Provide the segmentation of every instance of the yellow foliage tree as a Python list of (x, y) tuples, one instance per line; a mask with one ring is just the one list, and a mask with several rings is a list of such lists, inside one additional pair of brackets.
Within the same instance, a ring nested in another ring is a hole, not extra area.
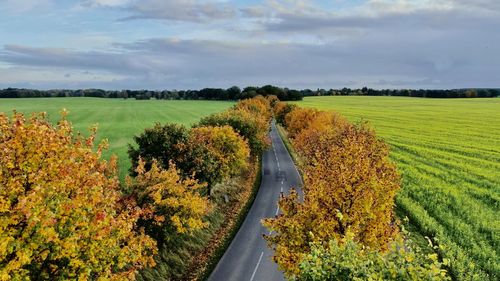
[(237, 133), (234, 130), (230, 125), (213, 127), (211, 126), (193, 128), (190, 133), (190, 142), (194, 145), (202, 145), (208, 149), (208, 153), (216, 160), (216, 172), (220, 181), (225, 180), (233, 176), (240, 174), (248, 165), (248, 160), (250, 153), (248, 142)]
[(0, 113), (0, 280), (39, 279), (53, 280), (60, 279), (133, 279), (136, 270), (154, 264), (152, 257), (156, 250), (156, 242), (135, 228), (142, 211), (132, 201), (121, 197), (114, 158), (109, 162), (101, 159), (101, 152), (105, 147), (105, 143), (100, 144), (94, 153), (95, 128), (89, 138), (73, 134), (71, 124), (64, 118), (54, 127), (43, 114), (35, 114), (27, 120), (22, 114), (15, 114), (12, 118)]
[(142, 208), (149, 211), (149, 217), (143, 222), (149, 234), (161, 242), (170, 237), (168, 236), (178, 233), (191, 233), (208, 225), (204, 220), (210, 209), (210, 204), (207, 198), (203, 197), (199, 194), (199, 190), (205, 186), (190, 178), (183, 179), (173, 163), (170, 163), (168, 170), (161, 169), (154, 159), (148, 172), (145, 169), (145, 163), (141, 158), (136, 169), (137, 175), (135, 180), (128, 178), (129, 189), (133, 192)]
[[(291, 112), (292, 118), (288, 116), (287, 120), (293, 120), (290, 124), (295, 130), (294, 146), (303, 161), (302, 166), (304, 177), (304, 195), (303, 202), (299, 201), (297, 193), (293, 192), (288, 196), (282, 197), (279, 204), (282, 214), (274, 219), (268, 219), (263, 223), (276, 233), (266, 238), (275, 250), (274, 259), (283, 270), (292, 275), (298, 273), (298, 264), (305, 254), (310, 253), (310, 244), (318, 242), (325, 243), (332, 239), (340, 241), (350, 232), (356, 241), (377, 250), (385, 250), (397, 232), (394, 222), (393, 212), (394, 198), (399, 186), (399, 176), (394, 165), (388, 160), (388, 148), (384, 143), (376, 138), (375, 133), (364, 124), (358, 126), (350, 124), (339, 115), (299, 109)], [(300, 115), (308, 121), (307, 125), (300, 126), (292, 122), (299, 121)], [(312, 115), (316, 116), (308, 119)]]
[(236, 109), (240, 109), (245, 110), (257, 116), (265, 119), (265, 121), (269, 121), (272, 115), (272, 110), (270, 102), (271, 101), (260, 95), (251, 99), (247, 99), (239, 101), (235, 106)]

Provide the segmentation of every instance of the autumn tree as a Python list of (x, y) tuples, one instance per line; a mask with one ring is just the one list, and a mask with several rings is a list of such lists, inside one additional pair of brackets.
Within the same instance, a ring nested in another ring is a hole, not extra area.
[(236, 133), (232, 127), (227, 126), (214, 127), (208, 126), (191, 128), (189, 140), (185, 145), (186, 147), (184, 156), (180, 159), (184, 164), (189, 172), (193, 174), (201, 181), (208, 183), (209, 187), (239, 174), (247, 167), (250, 151), (246, 140)]
[(305, 129), (316, 116), (320, 112), (315, 109), (295, 107), (285, 116), (285, 126), (290, 137), (294, 138), (301, 130)]
[(150, 170), (152, 162), (156, 160), (159, 166), (164, 169), (168, 169), (171, 163), (175, 164), (183, 176), (187, 178), (192, 177), (211, 186), (237, 174), (246, 167), (249, 150), (247, 142), (230, 126), (212, 127), (199, 127), (188, 130), (181, 125), (171, 124), (162, 125), (157, 124), (152, 128), (147, 128), (140, 136), (135, 137), (137, 148), (130, 146), (129, 154), (134, 165), (138, 165), (139, 159), (143, 158), (145, 171)]
[(298, 106), (294, 105), (296, 104), (292, 104), (283, 102), (278, 102), (273, 106), (274, 116), (275, 118), (277, 123), (284, 124), (285, 122), (285, 116)]
[(269, 105), (271, 108), (271, 109), (275, 107), (280, 101), (278, 97), (275, 95), (270, 95), (265, 97), (269, 103)]
[(204, 220), (210, 209), (210, 204), (207, 198), (200, 195), (200, 191), (205, 185), (192, 178), (183, 178), (180, 172), (171, 161), (168, 169), (163, 169), (154, 159), (149, 170), (146, 170), (144, 161), (140, 158), (136, 170), (137, 176), (133, 179), (127, 178), (129, 188), (139, 204), (149, 215), (141, 220), (141, 225), (145, 226), (148, 234), (156, 239), (160, 247), (178, 234), (191, 233), (196, 230), (206, 227), (209, 224)]
[[(399, 186), (399, 176), (394, 165), (388, 160), (388, 148), (381, 140), (377, 139), (374, 132), (366, 124), (352, 125), (339, 116), (334, 114), (307, 110), (295, 109), (285, 118), (295, 133), (293, 141), (294, 147), (302, 160), (302, 169), (304, 176), (304, 201), (298, 201), (298, 196), (294, 191), (288, 196), (282, 197), (279, 203), (282, 214), (274, 219), (269, 219), (264, 222), (276, 234), (266, 237), (275, 251), (274, 259), (282, 269), (289, 273), (296, 274), (298, 270), (298, 263), (310, 249), (310, 242), (327, 242), (332, 239), (340, 241), (349, 233), (353, 234), (355, 241), (375, 249), (385, 250), (397, 232), (394, 222), (393, 212), (394, 198)], [(296, 124), (302, 117), (309, 121), (307, 125)]]
[(230, 126), (248, 142), (252, 155), (256, 156), (261, 154), (269, 145), (269, 141), (267, 136), (269, 129), (269, 121), (247, 110), (239, 108), (241, 109), (233, 109), (211, 115), (201, 119), (201, 121), (196, 125), (197, 127), (206, 126), (210, 126), (214, 127), (227, 125)]
[(95, 128), (88, 138), (74, 134), (70, 123), (64, 118), (55, 126), (50, 123), (44, 114), (36, 114), (27, 119), (21, 114), (15, 113), (12, 118), (0, 113), (0, 280), (13, 280), (44, 279), (49, 280), (72, 279), (133, 279), (137, 270), (154, 264), (152, 257), (156, 250), (156, 243), (135, 226), (142, 213), (132, 200), (128, 200), (120, 195), (115, 158), (108, 161), (101, 159), (101, 153), (107, 144), (103, 143), (94, 148)]
[(251, 113), (255, 116), (262, 118), (267, 121), (269, 121), (272, 115), (272, 109), (270, 104), (270, 100), (259, 95), (251, 99), (245, 99), (238, 102), (235, 106), (236, 109), (245, 110)]

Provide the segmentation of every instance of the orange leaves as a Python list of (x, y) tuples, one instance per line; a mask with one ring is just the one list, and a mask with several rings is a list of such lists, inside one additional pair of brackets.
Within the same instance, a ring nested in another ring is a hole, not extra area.
[(292, 142), (302, 161), (302, 168), (304, 176), (304, 202), (299, 202), (295, 193), (281, 199), (279, 204), (283, 214), (273, 219), (267, 220), (263, 223), (277, 234), (266, 238), (275, 249), (275, 259), (281, 268), (290, 274), (296, 274), (298, 270), (297, 264), (309, 250), (309, 243), (314, 242), (326, 242), (332, 239), (340, 241), (350, 232), (356, 241), (376, 249), (386, 249), (397, 231), (394, 225), (393, 210), (394, 198), (399, 187), (399, 176), (394, 165), (388, 160), (388, 148), (382, 141), (377, 139), (374, 132), (365, 124), (353, 125), (337, 114), (307, 109), (295, 108), (285, 116), (286, 128), (293, 138)]
[(87, 279), (91, 276), (105, 278), (132, 277), (137, 269), (153, 264), (152, 255), (156, 249), (154, 241), (148, 237), (135, 231), (135, 224), (140, 214), (134, 206), (126, 206), (121, 203), (115, 160), (107, 162), (100, 159), (100, 151), (96, 152), (92, 151), (94, 135), (87, 138), (73, 135), (70, 123), (63, 119), (56, 126), (52, 126), (47, 120), (44, 114), (34, 114), (29, 120), (20, 114), (15, 114), (11, 119), (4, 115), (0, 115), (0, 238), (0, 276), (4, 279), (28, 278), (57, 279), (62, 277)]

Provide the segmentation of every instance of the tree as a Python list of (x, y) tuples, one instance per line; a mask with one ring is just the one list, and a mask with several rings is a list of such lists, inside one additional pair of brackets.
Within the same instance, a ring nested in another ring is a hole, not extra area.
[[(176, 162), (184, 153), (182, 144), (187, 143), (189, 136), (189, 131), (184, 126), (173, 123), (162, 125), (158, 123), (153, 126), (155, 127), (145, 129), (144, 132), (139, 135), (134, 137), (136, 147), (129, 145), (128, 153), (132, 163), (131, 174), (134, 175), (140, 158), (144, 161), (146, 170), (150, 169), (153, 159), (156, 159), (161, 167), (168, 170), (170, 161)], [(180, 165), (181, 169), (185, 167)]]
[(317, 109), (303, 108), (296, 107), (291, 110), (285, 117), (285, 126), (290, 136), (290, 137), (294, 138), (301, 130), (305, 129), (316, 116), (319, 112)]
[(294, 147), (301, 158), (304, 177), (304, 202), (299, 201), (297, 193), (293, 192), (288, 196), (282, 197), (279, 203), (282, 214), (276, 218), (264, 220), (264, 224), (275, 233), (267, 238), (275, 253), (274, 259), (283, 270), (292, 274), (297, 274), (299, 261), (310, 251), (310, 242), (327, 242), (332, 239), (340, 241), (349, 233), (353, 233), (355, 241), (378, 250), (385, 250), (397, 232), (392, 211), (396, 192), (399, 188), (399, 176), (394, 165), (388, 160), (388, 148), (383, 142), (377, 139), (374, 132), (364, 124), (357, 126), (348, 123), (337, 115), (308, 111), (298, 114), (300, 109), (290, 112), (294, 117), (289, 120), (314, 114), (317, 118), (307, 119), (309, 125), (301, 129), (293, 123), (295, 129)]
[(155, 242), (135, 226), (142, 213), (133, 201), (123, 197), (119, 191), (119, 183), (116, 170), (116, 159), (112, 158), (109, 162), (101, 159), (101, 153), (107, 144), (102, 142), (94, 153), (95, 129), (88, 138), (73, 134), (71, 124), (64, 118), (54, 127), (43, 114), (35, 114), (27, 120), (22, 114), (15, 113), (11, 119), (0, 113), (0, 279), (44, 279), (48, 280), (71, 279), (133, 279), (135, 272), (141, 268), (154, 265), (152, 257), (156, 250)]
[(208, 126), (222, 126), (226, 125), (230, 126), (245, 139), (247, 140), (251, 151), (251, 154), (255, 156), (260, 155), (269, 144), (267, 136), (269, 128), (269, 122), (260, 116), (258, 116), (244, 109), (232, 109), (223, 112), (214, 114), (201, 119), (195, 127)]
[(141, 207), (149, 212), (147, 219), (142, 220), (141, 224), (145, 226), (148, 234), (156, 239), (160, 245), (162, 245), (177, 234), (189, 233), (205, 227), (209, 225), (204, 220), (210, 209), (210, 205), (208, 199), (199, 195), (199, 190), (205, 186), (205, 184), (199, 184), (197, 180), (190, 178), (183, 178), (180, 172), (172, 162), (167, 170), (161, 168), (155, 159), (153, 161), (149, 170), (145, 168), (145, 162), (140, 159), (136, 170), (137, 175), (134, 180), (128, 178), (129, 188)]
[(270, 106), (270, 101), (262, 96), (258, 96), (256, 97), (251, 99), (247, 99), (239, 101), (235, 106), (236, 110), (237, 109), (245, 110), (251, 113), (256, 117), (258, 117), (262, 118), (267, 122), (271, 119), (272, 111), (271, 104)]
[[(225, 126), (213, 127), (212, 126), (193, 128), (190, 133), (190, 139), (187, 146), (194, 148), (200, 146), (206, 149), (205, 153), (211, 159), (210, 163), (203, 163), (203, 161), (198, 161), (200, 157), (190, 157), (192, 161), (195, 174), (207, 174), (201, 177), (211, 186), (216, 183), (221, 182), (239, 174), (248, 166), (247, 162), (250, 152), (247, 141), (245, 140), (229, 126)], [(209, 167), (207, 171), (203, 171), (205, 167)]]
[(274, 114), (276, 121), (277, 122), (284, 125), (285, 121), (285, 116), (289, 113), (296, 107), (298, 107), (294, 104), (291, 104), (283, 102), (280, 102), (276, 103), (273, 109), (274, 110)]

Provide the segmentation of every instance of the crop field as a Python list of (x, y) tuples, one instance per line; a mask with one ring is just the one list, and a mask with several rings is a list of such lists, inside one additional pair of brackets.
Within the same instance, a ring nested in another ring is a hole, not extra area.
[(443, 257), (450, 259), (452, 275), (459, 280), (484, 279), (496, 280), (500, 275), (500, 99), (427, 99), (400, 97), (313, 97), (307, 98), (297, 104), (306, 107), (313, 107), (324, 110), (333, 110), (341, 113), (352, 121), (366, 120), (375, 128), (378, 135), (386, 140), (391, 147), (391, 158), (396, 162), (403, 179), (402, 188), (397, 199), (398, 212), (404, 216), (408, 216), (422, 235), (433, 237), (441, 246), (439, 250)]
[(216, 101), (205, 101), (155, 100), (139, 101), (132, 99), (125, 100), (121, 99), (77, 98), (25, 98), (21, 99), (0, 99), (0, 111), (11, 116), (13, 110), (27, 114), (34, 112), (47, 112), (54, 123), (60, 118), (59, 112), (65, 107), (69, 112), (68, 119), (73, 123), (74, 129), (88, 135), (88, 128), (98, 123), (98, 141), (106, 137), (109, 142), (109, 150), (105, 152), (104, 157), (108, 159), (111, 154), (116, 154), (118, 158), (121, 178), (123, 179), (128, 172), (130, 165), (127, 153), (127, 145), (133, 143), (133, 136), (142, 132), (144, 128), (151, 127), (156, 122), (166, 123), (173, 122), (188, 125), (196, 122), (202, 117), (226, 109), (234, 104), (230, 102)]

